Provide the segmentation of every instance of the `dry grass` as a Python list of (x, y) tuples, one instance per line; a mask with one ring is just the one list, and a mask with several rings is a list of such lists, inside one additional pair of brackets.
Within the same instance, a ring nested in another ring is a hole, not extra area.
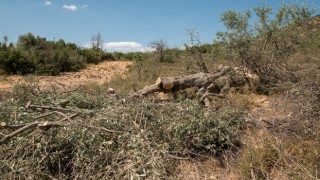
[(173, 179), (184, 180), (211, 180), (226, 179), (230, 180), (233, 179), (237, 179), (237, 176), (224, 167), (223, 166), (217, 159), (210, 157), (204, 157), (199, 159), (185, 160), (180, 161), (177, 168), (177, 172), (175, 172)]
[(318, 179), (319, 177), (320, 166), (319, 161), (320, 146), (319, 142), (313, 141), (307, 141), (294, 137), (282, 137), (266, 130), (251, 130), (251, 133), (247, 134), (245, 145), (236, 161), (236, 165), (235, 168), (244, 179)]

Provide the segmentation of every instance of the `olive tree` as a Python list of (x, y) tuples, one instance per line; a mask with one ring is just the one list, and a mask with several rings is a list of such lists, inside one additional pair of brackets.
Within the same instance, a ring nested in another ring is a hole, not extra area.
[[(252, 10), (248, 10), (244, 12), (239, 12), (231, 10), (224, 12), (221, 16), (221, 21), (227, 29), (225, 32), (218, 32), (217, 35), (220, 41), (226, 44), (225, 50), (229, 60), (231, 60), (234, 64), (242, 66), (257, 74), (263, 84), (268, 85), (273, 85), (288, 80), (295, 80), (294, 76), (287, 67), (287, 64), (289, 59), (297, 49), (301, 43), (301, 38), (298, 38), (304, 30), (306, 22), (313, 15), (315, 11), (304, 4), (302, 6), (289, 4), (283, 4), (283, 6), (274, 14), (272, 8), (265, 6), (261, 6), (257, 7)], [(258, 22), (251, 23), (251, 19), (253, 16), (257, 17)]]

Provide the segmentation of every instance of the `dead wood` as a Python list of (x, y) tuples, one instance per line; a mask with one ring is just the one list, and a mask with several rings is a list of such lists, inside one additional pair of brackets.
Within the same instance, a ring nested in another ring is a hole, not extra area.
[(26, 108), (27, 106), (27, 108), (36, 109), (45, 109), (50, 110), (63, 111), (76, 112), (76, 111), (75, 109), (63, 108), (59, 107), (45, 106), (35, 105), (27, 104)]
[(216, 79), (224, 75), (231, 70), (231, 68), (227, 66), (223, 66), (217, 73), (200, 73), (182, 76), (172, 77), (160, 77), (157, 79), (155, 84), (144, 87), (143, 89), (132, 95), (135, 96), (146, 96), (153, 93), (158, 92), (174, 92), (192, 87), (203, 88), (207, 88), (210, 84), (214, 83)]
[[(28, 130), (33, 129), (37, 127), (41, 129), (47, 130), (48, 129), (55, 126), (60, 127), (62, 127), (66, 125), (62, 122), (68, 120), (78, 115), (79, 115), (79, 113), (75, 113), (71, 115), (66, 117), (61, 120), (56, 122), (49, 121), (39, 122), (41, 121), (36, 121), (26, 125), (16, 125), (18, 126), (12, 125), (7, 125), (6, 123), (2, 122), (1, 125), (2, 128), (10, 128), (8, 129), (18, 128), (18, 129), (11, 133), (6, 135), (0, 140), (0, 144), (2, 144), (6, 142), (15, 136), (24, 132)], [(45, 115), (48, 116), (48, 114), (52, 114), (53, 113), (49, 113)], [(43, 117), (44, 117), (44, 115), (40, 116)]]
[(159, 100), (165, 100), (171, 98), (160, 98), (165, 96), (163, 94), (173, 94), (178, 91), (193, 87), (197, 89), (197, 96), (200, 97), (200, 101), (207, 107), (210, 106), (212, 100), (211, 96), (215, 96), (221, 98), (227, 98), (224, 94), (228, 92), (231, 87), (240, 87), (246, 85), (246, 77), (238, 73), (228, 66), (220, 66), (216, 73), (200, 73), (187, 75), (183, 76), (169, 77), (160, 77), (156, 80), (155, 84), (151, 85), (145, 87), (141, 90), (132, 95), (132, 97), (145, 97), (151, 94), (156, 98), (160, 96)]

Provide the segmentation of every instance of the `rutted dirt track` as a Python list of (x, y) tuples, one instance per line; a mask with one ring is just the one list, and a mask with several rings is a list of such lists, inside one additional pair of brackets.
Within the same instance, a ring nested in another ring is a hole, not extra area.
[(56, 85), (64, 87), (71, 87), (83, 84), (90, 83), (96, 83), (101, 84), (105, 82), (109, 81), (113, 78), (118, 75), (124, 75), (128, 69), (128, 66), (133, 63), (130, 61), (108, 61), (95, 65), (88, 65), (87, 68), (82, 70), (78, 72), (73, 72), (65, 73), (59, 76), (20, 76), (16, 75), (12, 76), (0, 76), (0, 91), (5, 91), (10, 90), (16, 83), (23, 82), (25, 78), (32, 78), (36, 81), (39, 81), (40, 87), (47, 87), (52, 85)]

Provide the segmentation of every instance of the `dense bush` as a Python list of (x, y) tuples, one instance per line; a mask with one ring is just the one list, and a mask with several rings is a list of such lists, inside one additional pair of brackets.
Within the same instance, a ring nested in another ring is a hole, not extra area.
[(124, 59), (130, 60), (134, 60), (138, 58), (136, 57), (140, 57), (145, 58), (147, 55), (147, 53), (137, 52), (129, 52), (124, 55)]
[(217, 155), (227, 149), (232, 149), (232, 147), (239, 147), (240, 143), (238, 136), (239, 128), (244, 124), (244, 120), (240, 111), (228, 109), (217, 112), (200, 109), (201, 107), (196, 105), (189, 107), (185, 107), (186, 109), (182, 111), (173, 111), (169, 117), (175, 116), (173, 122), (169, 123), (167, 128), (165, 130), (166, 137), (170, 146), (171, 151), (175, 152), (179, 154), (190, 154), (209, 153)]
[(125, 55), (125, 53), (119, 52), (114, 52), (112, 53), (115, 59), (119, 60), (124, 59)]
[(100, 63), (105, 60), (115, 60), (115, 59), (112, 53), (107, 53), (99, 49), (82, 49), (80, 52), (81, 55), (84, 56), (86, 62), (89, 63), (97, 64)]
[(72, 71), (76, 71), (84, 68), (84, 58), (78, 53), (78, 49), (76, 45), (71, 43), (66, 43), (62, 40), (56, 41), (48, 41), (44, 38), (37, 36), (36, 38), (33, 34), (29, 33), (19, 37), (16, 47), (11, 44), (8, 47), (7, 43), (2, 43), (0, 50), (0, 68), (4, 70), (7, 74), (27, 74), (32, 73), (52, 75), (57, 75), (62, 72)]
[(23, 54), (19, 51), (15, 49), (10, 49), (4, 52), (3, 51), (3, 55), (0, 60), (1, 67), (6, 73), (11, 74), (26, 74), (34, 72), (35, 68), (36, 68), (34, 63), (30, 61), (27, 60)]
[(302, 6), (298, 5), (284, 4), (274, 15), (271, 7), (262, 6), (254, 8), (255, 17), (259, 18), (257, 23), (252, 23), (251, 19), (252, 15), (252, 11), (240, 12), (230, 10), (222, 14), (221, 19), (228, 31), (220, 32), (217, 34), (220, 40), (221, 41), (226, 43), (225, 51), (227, 52), (228, 59), (237, 66), (244, 66), (252, 72), (258, 75), (263, 85), (268, 86), (272, 86), (285, 81), (296, 81), (295, 77), (288, 67), (288, 61), (297, 50), (304, 39), (299, 37), (306, 32), (306, 21), (309, 20), (315, 11), (304, 4)]
[(84, 68), (86, 63), (93, 63), (97, 64), (105, 60), (113, 60), (115, 59), (112, 53), (108, 53), (99, 49), (83, 49), (79, 48), (76, 44), (72, 43), (67, 43), (63, 40), (53, 41), (49, 41), (44, 38), (37, 36), (36, 38), (32, 33), (28, 33), (19, 37), (18, 41), (16, 45), (10, 44), (8, 45), (7, 41), (0, 43), (0, 68), (4, 71), (9, 74), (27, 74), (31, 73), (51, 75), (57, 75), (63, 72), (77, 71)]

